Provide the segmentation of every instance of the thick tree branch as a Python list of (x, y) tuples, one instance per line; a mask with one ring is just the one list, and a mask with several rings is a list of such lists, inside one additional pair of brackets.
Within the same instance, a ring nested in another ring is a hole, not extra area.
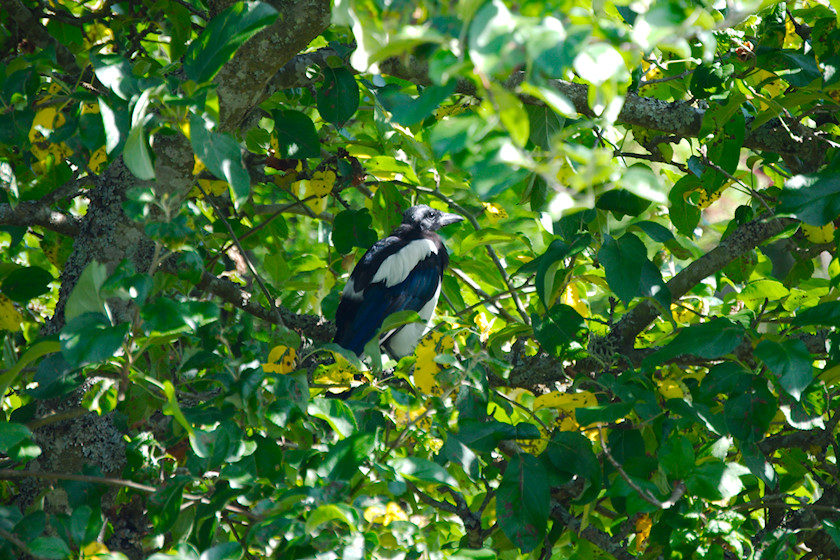
[(0, 204), (0, 224), (11, 226), (19, 226), (23, 227), (38, 226), (68, 236), (75, 236), (79, 233), (80, 219), (51, 209), (39, 202), (28, 201), (21, 203), (14, 207), (9, 204)]
[(220, 100), (220, 129), (224, 131), (234, 130), (250, 110), (258, 104), (268, 83), (282, 67), (304, 48), (330, 24), (331, 4), (328, 0), (302, 0), (298, 2), (276, 1), (270, 3), (278, 10), (280, 15), (275, 22), (245, 43), (237, 52), (233, 59), (224, 66), (215, 79)]
[[(796, 173), (814, 171), (824, 160), (828, 145), (815, 131), (792, 119), (786, 119), (784, 124), (777, 118), (753, 129), (748, 118), (744, 147), (759, 151), (766, 151), (784, 156), (790, 164), (796, 166)], [(684, 101), (668, 102), (649, 97), (643, 97), (631, 92), (627, 94), (617, 122), (659, 131), (682, 138), (691, 138), (699, 135), (706, 111)], [(428, 63), (414, 56), (387, 59), (380, 66), (384, 72), (424, 85), (432, 84), (428, 74)], [(586, 84), (573, 83), (562, 80), (551, 80), (550, 84), (560, 93), (566, 96), (580, 114), (589, 117), (596, 116), (588, 101), (588, 88)], [(478, 95), (476, 84), (467, 80), (459, 80), (455, 90), (469, 95)], [(514, 90), (525, 79), (525, 73), (519, 72), (505, 82), (504, 86)], [(542, 103), (530, 96), (521, 96), (524, 102), (534, 104)]]
[[(230, 280), (216, 277), (205, 271), (196, 286), (200, 290), (206, 291), (254, 316), (273, 324), (277, 323), (276, 315), (269, 309), (250, 299), (252, 295)], [(335, 328), (333, 324), (322, 317), (312, 315), (296, 314), (284, 307), (278, 305), (277, 309), (285, 326), (299, 331), (309, 338), (317, 341), (324, 342), (332, 340)], [(167, 259), (163, 265), (163, 270), (168, 273), (177, 274), (176, 266), (169, 264), (172, 260)]]
[[(773, 218), (767, 221), (757, 220), (740, 226), (718, 246), (687, 266), (666, 284), (672, 295), (672, 301), (677, 301), (705, 278), (722, 269), (736, 258), (746, 253), (779, 234), (795, 221), (787, 218)], [(569, 376), (583, 375), (603, 370), (605, 366), (603, 360), (589, 357), (567, 366), (543, 353), (528, 357), (519, 361), (512, 370), (509, 379), (511, 385), (529, 387), (537, 385), (547, 385)], [(612, 352), (631, 357), (637, 353), (634, 347), (635, 338), (660, 315), (660, 309), (648, 300), (643, 300), (621, 318), (606, 337), (604, 343)]]

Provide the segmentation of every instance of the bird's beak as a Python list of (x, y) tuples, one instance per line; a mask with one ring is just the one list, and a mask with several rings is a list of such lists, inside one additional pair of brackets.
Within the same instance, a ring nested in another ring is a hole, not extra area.
[(438, 221), (440, 227), (463, 221), (465, 218), (462, 216), (456, 214), (443, 212), (440, 217)]

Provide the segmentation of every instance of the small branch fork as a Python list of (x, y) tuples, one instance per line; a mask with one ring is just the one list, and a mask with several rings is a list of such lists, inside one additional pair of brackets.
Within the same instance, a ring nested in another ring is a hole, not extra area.
[(599, 435), (603, 452), (611, 464), (615, 467), (619, 474), (632, 489), (637, 492), (642, 499), (660, 509), (668, 509), (675, 505), (682, 497), (686, 491), (686, 487), (682, 481), (678, 481), (674, 488), (671, 496), (665, 501), (661, 501), (654, 496), (651, 492), (635, 483), (623, 469), (621, 465), (612, 455), (607, 444), (607, 440), (604, 436), (603, 425), (599, 425)]

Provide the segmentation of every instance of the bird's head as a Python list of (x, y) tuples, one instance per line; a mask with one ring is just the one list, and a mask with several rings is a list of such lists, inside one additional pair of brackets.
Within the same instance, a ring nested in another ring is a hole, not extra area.
[(402, 223), (414, 227), (418, 227), (424, 231), (435, 231), (444, 226), (462, 221), (465, 218), (459, 215), (445, 212), (433, 208), (427, 205), (416, 205), (406, 210), (403, 215)]

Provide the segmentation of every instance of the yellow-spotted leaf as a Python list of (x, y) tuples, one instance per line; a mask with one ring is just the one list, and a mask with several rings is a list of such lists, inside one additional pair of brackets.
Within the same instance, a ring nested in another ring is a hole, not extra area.
[(107, 152), (105, 146), (101, 146), (91, 154), (88, 164), (91, 170), (95, 173), (101, 172), (107, 162)]
[(14, 305), (10, 299), (4, 295), (0, 293), (0, 331), (17, 331), (21, 330), (21, 323), (24, 321), (22, 315), (15, 309)]
[(433, 359), (438, 355), (451, 352), (454, 348), (454, 338), (440, 333), (432, 332), (421, 340), (415, 351), (416, 360), (415, 364), (414, 381), (416, 386), (422, 393), (432, 396), (442, 396), (444, 391), (436, 379), (436, 375), (444, 368)]
[(288, 374), (295, 370), (296, 358), (296, 350), (282, 345), (277, 345), (270, 351), (267, 363), (263, 364), (263, 370), (267, 373), (275, 373)]
[(594, 394), (588, 391), (584, 391), (576, 393), (566, 393), (558, 391), (554, 391), (539, 396), (535, 398), (533, 408), (537, 410), (545, 408), (553, 408), (563, 410), (572, 411), (578, 408), (596, 406), (597, 400)]
[(508, 214), (504, 208), (496, 204), (490, 203), (481, 203), (484, 207), (484, 212), (487, 217), (489, 222), (494, 225), (498, 223), (500, 220), (508, 217)]
[(823, 226), (812, 226), (804, 223), (801, 227), (803, 233), (807, 239), (813, 243), (820, 244), (827, 243), (833, 241), (835, 227), (833, 223), (829, 223)]
[(648, 514), (644, 514), (636, 520), (635, 526), (636, 534), (636, 539), (635, 543), (637, 552), (642, 552), (647, 546), (647, 542), (649, 538), (653, 523)]
[(655, 380), (660, 393), (666, 400), (674, 398), (681, 399), (685, 397), (685, 385), (681, 382), (670, 378), (660, 380)]

